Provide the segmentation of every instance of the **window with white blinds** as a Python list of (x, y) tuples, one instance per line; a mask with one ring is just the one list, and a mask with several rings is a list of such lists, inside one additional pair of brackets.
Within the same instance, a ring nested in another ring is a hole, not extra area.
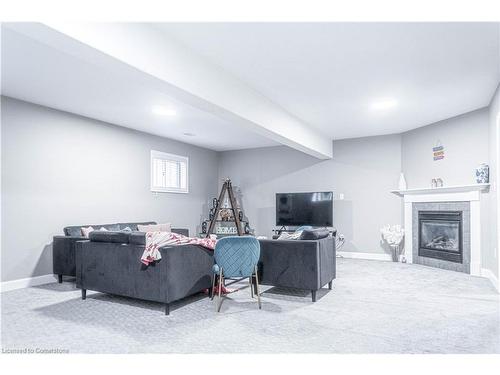
[(158, 192), (188, 193), (188, 159), (187, 157), (151, 150), (151, 191)]

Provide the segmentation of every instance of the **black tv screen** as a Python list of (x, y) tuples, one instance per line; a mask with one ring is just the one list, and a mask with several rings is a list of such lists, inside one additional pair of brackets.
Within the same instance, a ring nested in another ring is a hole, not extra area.
[(276, 226), (298, 226), (307, 225), (319, 227), (328, 227), (333, 226), (333, 192), (312, 192), (308, 193), (276, 193)]

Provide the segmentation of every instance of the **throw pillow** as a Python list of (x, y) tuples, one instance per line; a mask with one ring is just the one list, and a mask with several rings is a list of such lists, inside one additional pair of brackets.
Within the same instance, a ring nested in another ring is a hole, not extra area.
[(138, 229), (138, 231), (143, 232), (171, 232), (171, 223), (167, 223), (163, 224), (157, 224), (143, 225), (139, 224), (137, 225)]
[(303, 232), (301, 231), (296, 231), (292, 233), (284, 232), (278, 237), (278, 240), (299, 240)]
[[(95, 231), (95, 229), (91, 226), (87, 227), (82, 227), (81, 230), (82, 235), (87, 238), (89, 237), (90, 232)], [(105, 227), (102, 227), (98, 230), (101, 231), (108, 231)]]
[(120, 232), (132, 232), (132, 229), (130, 227), (126, 227), (122, 229), (121, 228)]
[(298, 232), (296, 231), (301, 231), (313, 229), (313, 227), (308, 225), (306, 225), (298, 227), (295, 231)]
[(89, 233), (95, 230), (94, 229), (92, 226), (88, 226), (90, 227), (83, 227), (81, 228), (81, 232), (82, 236), (83, 236), (87, 238), (89, 237)]

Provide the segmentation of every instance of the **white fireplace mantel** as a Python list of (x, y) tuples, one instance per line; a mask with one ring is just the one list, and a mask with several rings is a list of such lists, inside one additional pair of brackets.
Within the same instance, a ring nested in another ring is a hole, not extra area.
[(413, 263), (413, 252), (412, 213), (413, 203), (422, 202), (455, 202), (459, 201), (470, 202), (470, 242), (471, 246), (470, 275), (481, 276), (481, 217), (480, 206), (481, 193), (489, 189), (489, 184), (475, 184), (471, 185), (451, 186), (435, 188), (427, 188), (400, 190), (391, 191), (394, 194), (404, 198), (404, 203), (405, 255), (408, 263)]
[(452, 186), (448, 186), (432, 188), (424, 188), (401, 190), (396, 190), (390, 192), (399, 196), (412, 195), (430, 194), (455, 193), (463, 192), (480, 191), (488, 191), (490, 184), (488, 183), (484, 183), (482, 184), (466, 185)]

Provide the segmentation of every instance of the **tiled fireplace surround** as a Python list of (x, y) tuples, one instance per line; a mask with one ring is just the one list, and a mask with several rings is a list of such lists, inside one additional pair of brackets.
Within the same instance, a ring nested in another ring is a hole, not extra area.
[[(404, 198), (404, 219), (405, 235), (403, 256), (405, 256), (408, 263), (415, 263), (468, 273), (477, 276), (481, 276), (481, 239), (480, 206), (481, 192), (488, 188), (487, 184), (479, 185), (461, 186), (427, 189), (412, 189), (392, 192)], [(463, 260), (462, 264), (443, 260), (418, 256), (418, 215), (419, 211), (462, 211)]]
[[(462, 272), (470, 273), (470, 202), (414, 202), (412, 206), (412, 258), (414, 263), (435, 267)], [(462, 212), (462, 239), (463, 259), (462, 263), (458, 263), (429, 257), (418, 256), (419, 248), (419, 217), (419, 211), (455, 211)]]

